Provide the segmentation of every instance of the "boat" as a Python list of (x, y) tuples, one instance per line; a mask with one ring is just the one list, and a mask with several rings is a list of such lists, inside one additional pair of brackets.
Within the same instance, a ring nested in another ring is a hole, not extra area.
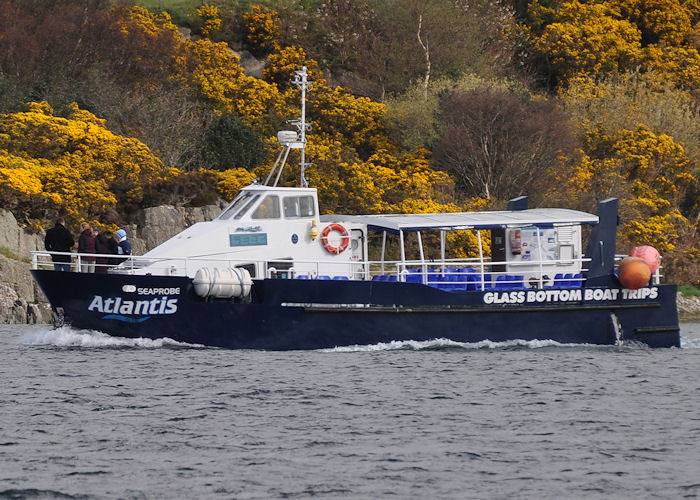
[[(282, 148), (265, 182), (248, 185), (214, 220), (195, 224), (142, 256), (132, 256), (106, 273), (61, 272), (50, 269), (50, 252), (32, 252), (32, 275), (52, 306), (56, 324), (94, 330), (121, 337), (167, 338), (186, 343), (234, 349), (293, 350), (441, 339), (461, 343), (547, 340), (562, 343), (616, 345), (631, 342), (657, 347), (680, 347), (675, 284), (661, 284), (659, 270), (640, 286), (626, 287), (616, 273), (615, 235), (618, 222), (616, 198), (600, 201), (597, 214), (559, 208), (528, 208), (526, 196), (512, 199), (505, 210), (455, 213), (370, 215), (321, 215), (316, 188), (309, 187), (304, 175), (306, 138), (305, 93), (310, 84), (303, 67), (293, 80), (302, 90), (302, 112), (295, 129), (277, 134)], [(452, 235), (470, 232), (478, 243), (474, 258), (446, 258)], [(299, 187), (278, 186), (280, 175), (291, 149), (301, 150)], [(72, 255), (78, 264), (85, 255)]]

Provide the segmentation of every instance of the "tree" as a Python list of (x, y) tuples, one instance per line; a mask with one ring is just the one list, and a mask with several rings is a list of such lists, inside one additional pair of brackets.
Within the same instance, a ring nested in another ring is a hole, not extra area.
[(574, 148), (573, 133), (566, 117), (560, 108), (552, 102), (541, 100), (521, 101), (514, 95), (503, 90), (487, 88), (449, 94), (442, 100), (440, 108), (440, 118), (443, 124), (441, 136), (434, 149), (434, 166), (454, 174), (461, 197), (492, 197), (502, 200), (527, 193), (557, 163), (561, 154)]
[(242, 122), (239, 116), (234, 113), (230, 113), (221, 116), (206, 133), (202, 156), (207, 167), (216, 170), (225, 170), (235, 167), (242, 167), (248, 169), (258, 166), (267, 156), (267, 152), (262, 141), (256, 133)]
[(656, 134), (666, 134), (682, 145), (691, 161), (695, 172), (700, 166), (700, 128), (696, 126), (700, 121), (700, 103), (685, 91), (677, 88), (673, 82), (654, 72), (644, 73), (636, 70), (617, 75), (613, 75), (606, 78), (589, 77), (571, 82), (568, 88), (560, 94), (566, 110), (573, 122), (578, 124), (582, 134), (599, 129), (610, 135), (621, 129), (632, 130), (643, 123)]

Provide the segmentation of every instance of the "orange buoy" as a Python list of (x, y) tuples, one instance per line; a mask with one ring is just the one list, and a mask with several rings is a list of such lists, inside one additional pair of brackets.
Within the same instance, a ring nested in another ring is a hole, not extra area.
[(650, 268), (652, 274), (659, 268), (661, 261), (661, 257), (658, 251), (654, 247), (646, 245), (634, 247), (627, 255), (640, 258), (645, 261)]
[(623, 286), (628, 289), (635, 290), (644, 287), (649, 283), (651, 276), (651, 270), (648, 264), (643, 259), (636, 257), (625, 257), (622, 261), (618, 269), (618, 279)]

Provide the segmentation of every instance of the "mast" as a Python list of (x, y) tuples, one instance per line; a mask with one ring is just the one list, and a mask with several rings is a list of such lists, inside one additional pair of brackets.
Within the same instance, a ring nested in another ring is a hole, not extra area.
[(295, 70), (295, 77), (290, 81), (294, 85), (300, 87), (301, 91), (301, 114), (300, 118), (288, 122), (297, 128), (297, 131), (280, 131), (277, 135), (277, 139), (283, 147), (278, 156), (268, 176), (265, 181), (264, 185), (269, 185), (269, 182), (276, 170), (279, 169), (275, 178), (273, 186), (277, 186), (280, 177), (288, 156), (291, 149), (300, 149), (300, 187), (308, 187), (308, 183), (305, 177), (305, 170), (313, 164), (306, 161), (305, 157), (306, 131), (310, 130), (311, 124), (306, 122), (306, 92), (311, 86), (313, 82), (307, 80), (307, 69), (305, 65), (300, 70)]

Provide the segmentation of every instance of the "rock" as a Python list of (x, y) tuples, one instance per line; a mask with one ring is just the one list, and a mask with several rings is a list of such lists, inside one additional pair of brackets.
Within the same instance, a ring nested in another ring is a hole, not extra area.
[(17, 235), (18, 227), (17, 221), (12, 213), (4, 209), (0, 209), (0, 247), (3, 247), (14, 253), (15, 253), (18, 247), (18, 239)]
[[(136, 216), (138, 231), (134, 230), (137, 226), (125, 228), (131, 241), (134, 254), (141, 254), (156, 247), (168, 239), (176, 235), (188, 227), (196, 223), (211, 220), (220, 214), (221, 209), (215, 205), (191, 208), (176, 208), (172, 206), (165, 205), (146, 209)], [(141, 242), (145, 246), (145, 250), (141, 251)]]
[(29, 273), (30, 267), (30, 263), (10, 259), (0, 254), (0, 274), (4, 283), (12, 287), (19, 296), (31, 302), (35, 302), (35, 290), (34, 281)]
[(51, 318), (51, 311), (45, 297), (31, 277), (30, 272), (31, 265), (29, 251), (34, 250), (43, 250), (43, 235), (36, 235), (28, 233), (20, 227), (12, 213), (6, 210), (0, 209), (0, 246), (9, 252), (5, 255), (0, 254), (0, 323), (48, 322)]
[(12, 286), (6, 283), (0, 282), (0, 322), (4, 323), (17, 324), (27, 323), (27, 301), (19, 296)]
[(38, 308), (40, 314), (37, 323), (46, 324), (51, 324), (53, 321), (52, 311), (50, 305), (47, 303), (39, 303), (35, 304)]
[(677, 297), (677, 306), (679, 315), (683, 318), (689, 318), (700, 317), (700, 297), (696, 296), (687, 296), (679, 293)]
[(209, 206), (197, 207), (190, 209), (190, 214), (188, 218), (189, 225), (200, 222), (210, 221), (217, 217), (221, 212), (221, 208), (215, 205), (207, 205)]
[(231, 50), (231, 52), (238, 55), (240, 59), (240, 64), (243, 68), (247, 76), (248, 75), (259, 79), (262, 78), (262, 72), (266, 65), (266, 60), (264, 59), (260, 60), (256, 58), (249, 52), (245, 50), (235, 51)]
[(41, 323), (41, 312), (38, 304), (29, 304), (27, 308), (27, 324), (34, 324)]
[(29, 252), (35, 250), (43, 250), (43, 234), (32, 234), (27, 232), (19, 226), (17, 221), (14, 216), (10, 211), (4, 209), (0, 209), (0, 247), (7, 249), (12, 254), (18, 258), (23, 259), (30, 259)]
[(185, 221), (181, 213), (174, 206), (162, 206), (145, 209), (137, 216), (137, 223), (140, 229), (139, 233), (140, 237), (144, 240), (147, 248), (151, 249), (182, 231), (185, 227)]

